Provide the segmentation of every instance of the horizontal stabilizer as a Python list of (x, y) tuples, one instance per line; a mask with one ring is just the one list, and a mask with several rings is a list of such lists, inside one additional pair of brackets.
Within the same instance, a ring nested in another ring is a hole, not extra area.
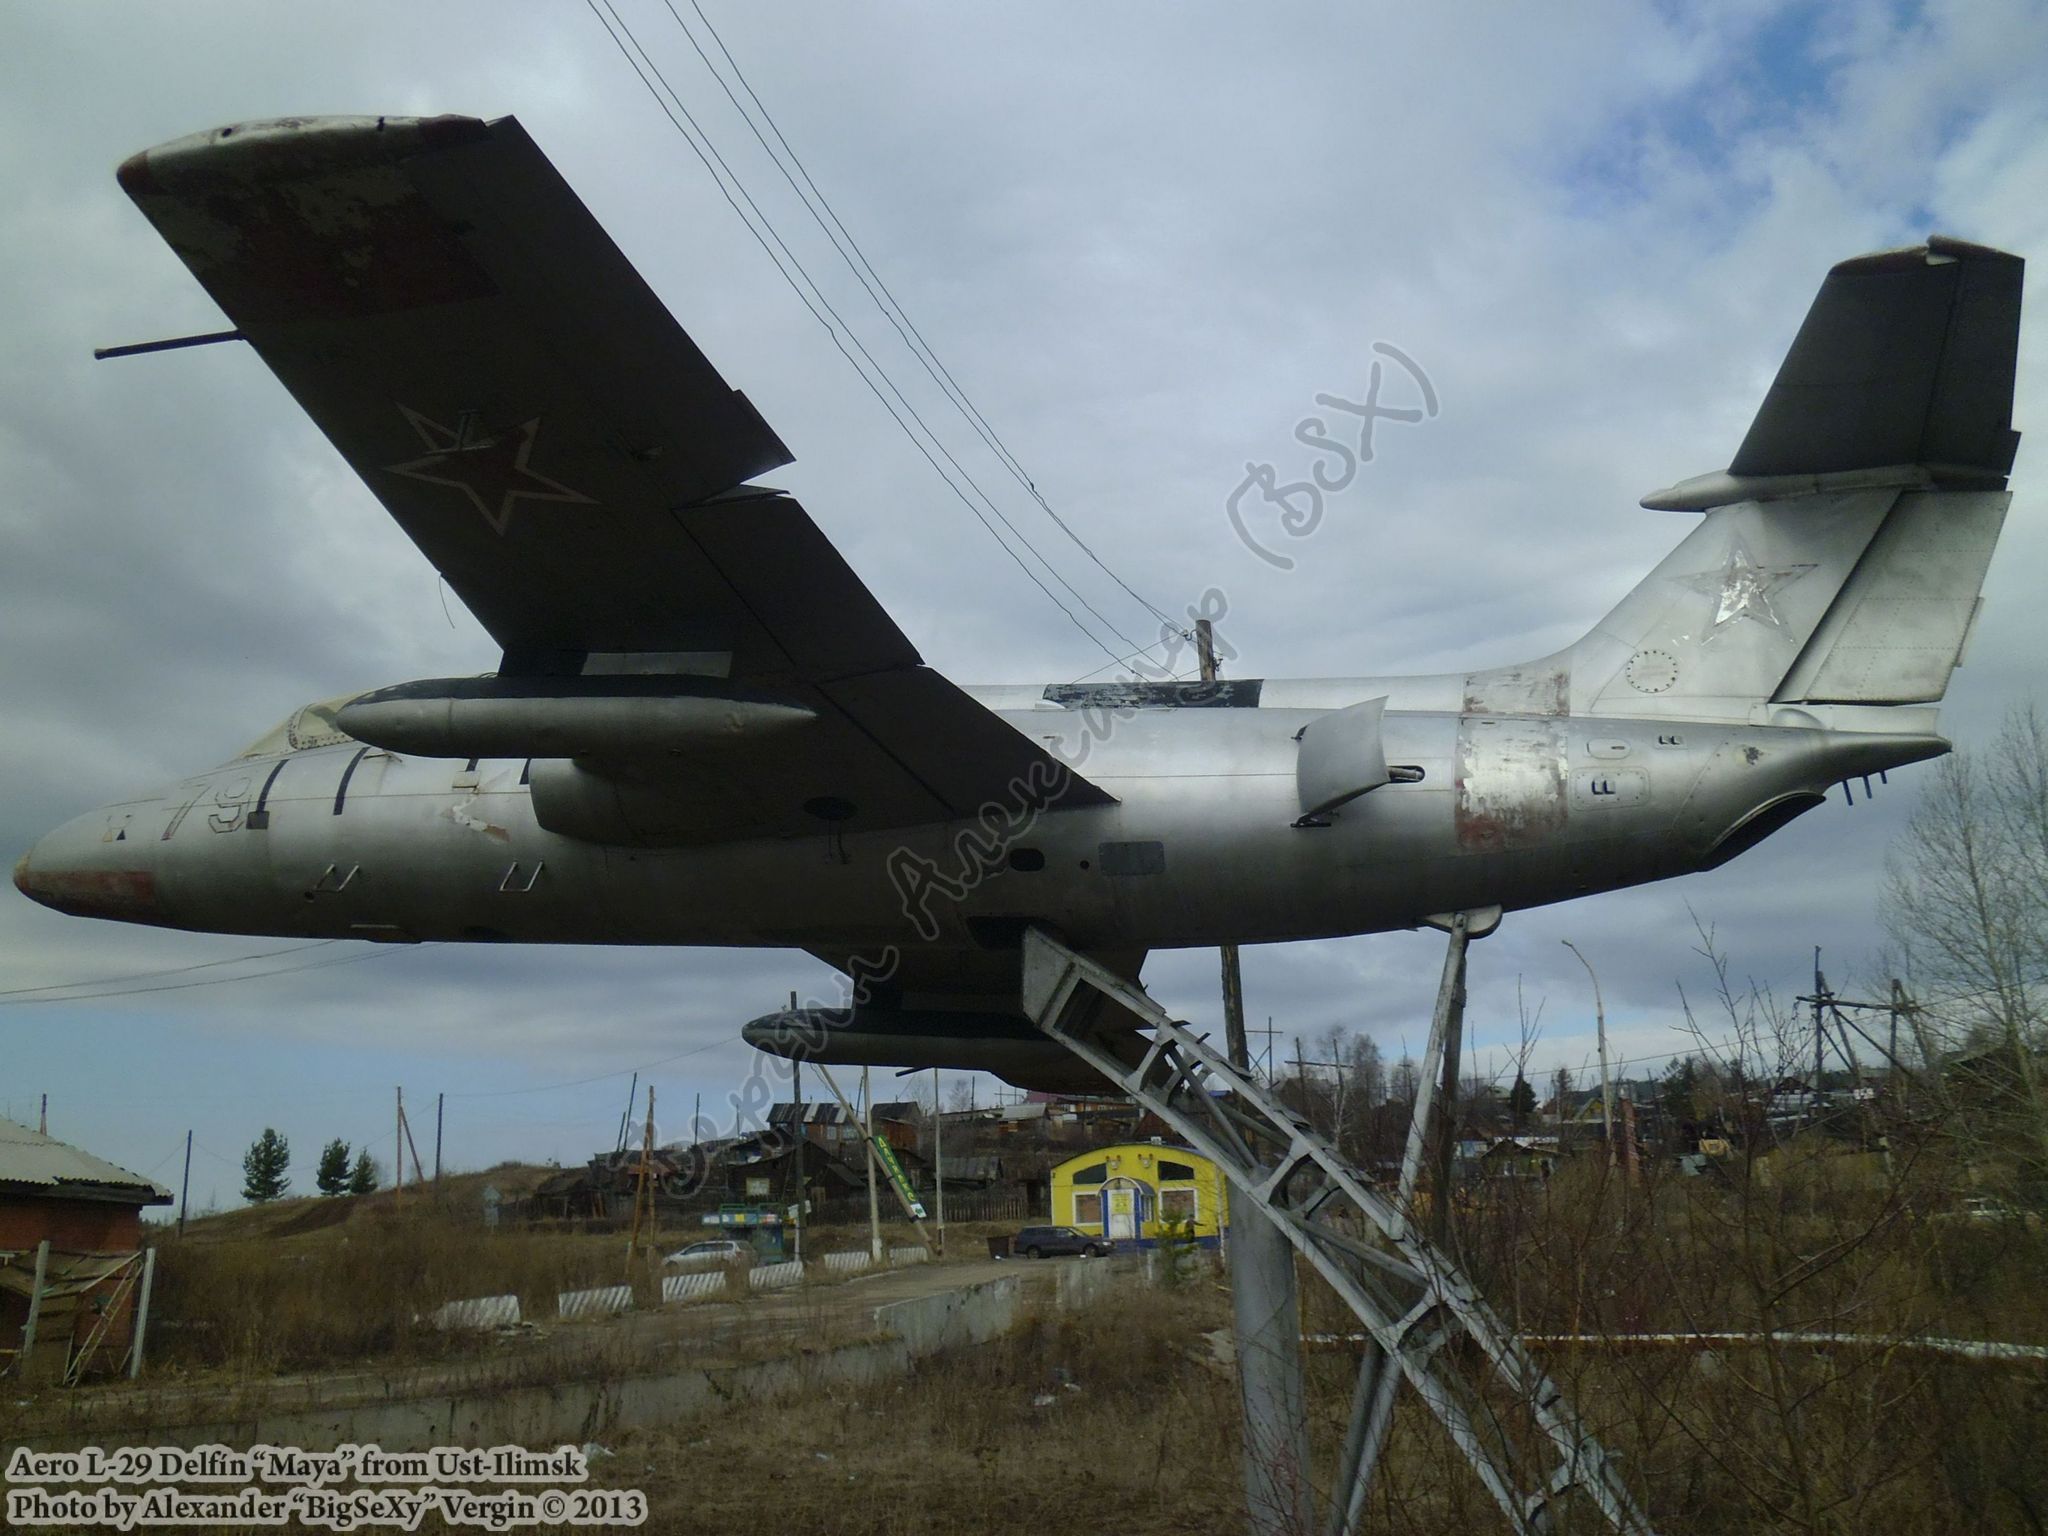
[(1945, 482), (2001, 489), (2019, 440), (2011, 425), (2023, 261), (2006, 253), (1936, 236), (1926, 246), (1853, 258), (1830, 271), (1728, 472), (1736, 478), (1827, 474), (1905, 465), (1926, 466)]

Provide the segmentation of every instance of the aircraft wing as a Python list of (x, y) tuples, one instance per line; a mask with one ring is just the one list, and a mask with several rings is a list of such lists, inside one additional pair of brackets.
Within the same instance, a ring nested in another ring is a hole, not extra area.
[[(139, 153), (120, 167), (120, 183), (266, 363), (503, 648), (505, 678), (694, 673), (791, 699), (819, 715), (796, 753), (832, 760), (861, 791), (846, 831), (972, 814), (1047, 755), (920, 662), (915, 649), (794, 498), (746, 483), (792, 457), (744, 396), (728, 387), (515, 119), (297, 118), (218, 129)], [(758, 805), (748, 831), (817, 830), (795, 807)], [(1113, 803), (1097, 788), (1069, 774), (1062, 805)]]

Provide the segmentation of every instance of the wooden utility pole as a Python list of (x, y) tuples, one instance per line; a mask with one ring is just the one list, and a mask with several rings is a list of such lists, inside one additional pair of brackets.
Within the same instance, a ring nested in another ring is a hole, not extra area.
[[(806, 1165), (808, 1132), (804, 1117), (801, 1078), (801, 1057), (791, 1056), (793, 1110), (796, 1139), (792, 1154), (796, 1170), (797, 1198), (793, 1207), (794, 1237), (794, 1257), (800, 1264), (803, 1259), (803, 1227), (807, 1194), (807, 1178)], [(789, 995), (788, 1009), (793, 1016), (798, 1010), (798, 995), (793, 989)], [(783, 1189), (787, 1192), (788, 1180), (785, 1176)]]
[(393, 1196), (394, 1208), (401, 1202), (403, 1190), (404, 1150), (404, 1115), (401, 1085), (395, 1088), (396, 1101), (394, 1136), (394, 1167)]
[(792, 1081), (797, 1142), (794, 1155), (797, 1163), (797, 1197), (795, 1205), (795, 1258), (801, 1263), (803, 1256), (803, 1239), (808, 1189), (806, 1168), (808, 1136), (801, 1082), (801, 1059), (792, 1057)]
[(445, 1092), (437, 1093), (435, 1140), (435, 1172), (433, 1179), (435, 1190), (438, 1195), (441, 1186), (442, 1166), (443, 1116)]
[(878, 1193), (876, 1180), (877, 1162), (874, 1150), (872, 1105), (869, 1068), (863, 1065), (861, 1081), (862, 1128), (866, 1152), (866, 1173), (871, 1239), (871, 1260), (878, 1266), (883, 1260), (883, 1245), (880, 1231)]
[(182, 1238), (185, 1232), (189, 1199), (189, 1180), (193, 1139), (193, 1131), (188, 1129), (185, 1146), (184, 1163), (179, 1202), (178, 1235)]
[(637, 1098), (637, 1070), (634, 1070), (629, 1085), (629, 1094), (627, 1104), (622, 1112), (615, 1144), (615, 1155), (622, 1154), (626, 1148), (633, 1106)]
[(629, 1277), (634, 1257), (638, 1249), (644, 1215), (650, 1248), (654, 1244), (653, 1196), (654, 1098), (654, 1090), (650, 1082), (647, 1098), (647, 1107), (641, 1159), (639, 1165), (627, 1259)]
[(938, 1251), (943, 1256), (945, 1244), (945, 1213), (943, 1179), (943, 1115), (939, 1069), (935, 1066), (933, 1070), (934, 1099), (933, 1116), (933, 1134), (934, 1174)]
[[(1222, 992), (1225, 1018), (1227, 1051), (1233, 1065), (1249, 1069), (1249, 1059), (1244, 1017), (1240, 958), (1237, 944), (1226, 944), (1219, 947)], [(1212, 684), (1218, 681), (1219, 671), (1215, 654), (1212, 622), (1207, 619), (1198, 619), (1195, 626), (1201, 681)]]
[(1613, 1131), (1612, 1090), (1604, 1015), (1604, 1005), (1596, 973), (1583, 955), (1570, 940), (1562, 940), (1588, 972), (1595, 993), (1597, 1044), (1600, 1065), (1603, 1136), (1609, 1168), (1615, 1167), (1617, 1158)]
[[(416, 1189), (424, 1180), (423, 1166), (410, 1130), (409, 1120), (405, 1116), (401, 1103), (399, 1114), (401, 1129), (405, 1144), (411, 1150), (414, 1169), (414, 1183)], [(403, 1164), (401, 1159), (400, 1172), (402, 1177)]]

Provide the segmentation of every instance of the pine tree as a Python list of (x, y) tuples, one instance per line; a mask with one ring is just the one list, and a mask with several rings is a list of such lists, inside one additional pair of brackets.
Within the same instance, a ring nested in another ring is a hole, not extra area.
[(290, 1158), (289, 1141), (273, 1128), (267, 1127), (246, 1152), (243, 1163), (245, 1176), (243, 1197), (251, 1203), (259, 1204), (274, 1200), (285, 1194), (289, 1187), (288, 1169)]
[(1508, 1105), (1512, 1115), (1514, 1127), (1519, 1130), (1525, 1125), (1537, 1102), (1534, 1088), (1519, 1071), (1508, 1096)]
[(316, 1171), (316, 1187), (322, 1196), (337, 1196), (347, 1192), (350, 1172), (350, 1146), (338, 1137), (326, 1144), (320, 1156)]
[(379, 1187), (376, 1166), (366, 1148), (359, 1153), (347, 1181), (346, 1192), (351, 1195), (365, 1195), (373, 1192)]

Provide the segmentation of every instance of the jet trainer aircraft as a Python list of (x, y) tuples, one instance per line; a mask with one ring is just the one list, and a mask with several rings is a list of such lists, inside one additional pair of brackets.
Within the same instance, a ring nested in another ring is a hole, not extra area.
[(63, 912), (208, 931), (341, 938), (803, 947), (855, 976), (852, 1007), (756, 1020), (754, 1043), (820, 1060), (986, 1069), (1030, 1085), (1070, 1081), (1078, 1068), (1021, 1015), (1018, 942), (1038, 922), (1131, 977), (1154, 948), (1303, 939), (1413, 927), (1446, 912), (1533, 906), (1713, 867), (1755, 845), (1847, 780), (1945, 753), (1934, 711), (1969, 636), (2005, 510), (2022, 261), (1947, 238), (1834, 267), (1730, 466), (1644, 498), (1647, 507), (1704, 514), (1668, 557), (1573, 646), (1527, 663), (1443, 676), (961, 688), (931, 669), (793, 498), (755, 483), (791, 456), (742, 395), (728, 388), (514, 119), (297, 118), (227, 127), (137, 154), (119, 168), (120, 184), (504, 651), (494, 674), (404, 684), (302, 710), (223, 765), (82, 816), (41, 839), (14, 871), (22, 892)]

